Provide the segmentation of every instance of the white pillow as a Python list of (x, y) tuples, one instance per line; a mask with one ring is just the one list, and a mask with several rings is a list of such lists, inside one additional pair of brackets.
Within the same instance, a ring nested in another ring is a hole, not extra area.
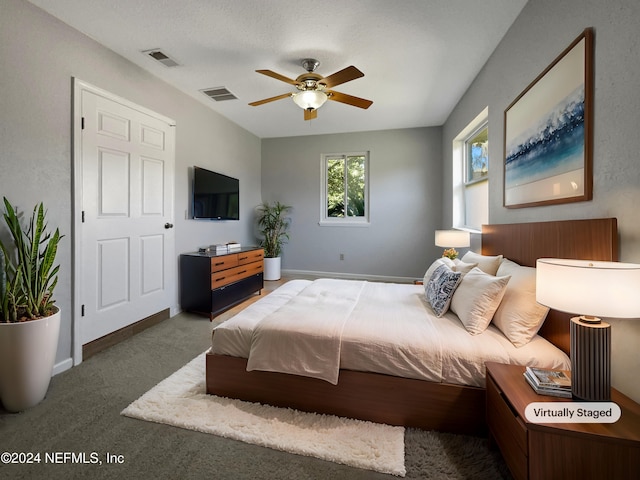
[(471, 264), (463, 262), (458, 259), (452, 260), (446, 257), (436, 259), (428, 269), (423, 278), (423, 285), (427, 285), (437, 267), (441, 265), (445, 265), (449, 267), (452, 271), (462, 273), (463, 276), (473, 268), (477, 266), (477, 264)]
[(449, 307), (459, 318), (469, 333), (475, 335), (483, 332), (488, 326), (503, 296), (510, 278), (509, 276), (497, 277), (488, 274), (476, 267), (466, 274), (455, 291)]
[(503, 259), (503, 255), (491, 256), (486, 256), (469, 251), (464, 254), (461, 260), (467, 263), (477, 263), (479, 269), (486, 273), (490, 275), (496, 275), (499, 266)]
[(498, 276), (510, 275), (511, 279), (508, 284), (501, 303), (495, 313), (492, 321), (516, 347), (520, 347), (530, 342), (537, 333), (544, 321), (549, 310), (548, 308), (536, 302), (536, 268), (522, 266), (508, 259), (504, 259), (497, 271)]
[(456, 258), (456, 259), (453, 260), (454, 265), (453, 270), (456, 272), (460, 272), (463, 276), (470, 271), (475, 267), (479, 266), (478, 265), (477, 263), (466, 263)]

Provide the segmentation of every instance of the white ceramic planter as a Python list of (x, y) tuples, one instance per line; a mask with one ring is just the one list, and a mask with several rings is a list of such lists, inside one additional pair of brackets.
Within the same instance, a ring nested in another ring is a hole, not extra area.
[(7, 411), (14, 412), (23, 411), (40, 403), (46, 395), (52, 374), (58, 343), (61, 316), (59, 308), (55, 314), (41, 319), (18, 323), (0, 323), (0, 400)]
[(281, 277), (281, 257), (272, 258), (268, 258), (264, 257), (264, 272), (263, 276), (264, 280), (279, 280)]

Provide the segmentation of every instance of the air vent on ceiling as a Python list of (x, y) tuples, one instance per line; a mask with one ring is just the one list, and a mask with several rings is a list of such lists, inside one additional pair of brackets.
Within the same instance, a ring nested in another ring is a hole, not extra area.
[(227, 89), (224, 87), (215, 87), (212, 88), (201, 90), (207, 96), (216, 101), (221, 101), (237, 99), (237, 97)]
[(155, 49), (151, 50), (148, 50), (141, 52), (156, 60), (162, 64), (168, 67), (174, 67), (180, 65), (176, 61), (163, 52), (159, 49)]

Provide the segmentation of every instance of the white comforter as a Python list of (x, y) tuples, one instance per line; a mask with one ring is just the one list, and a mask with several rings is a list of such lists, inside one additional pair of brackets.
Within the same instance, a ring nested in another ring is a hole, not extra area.
[[(386, 374), (432, 381), (475, 386), (485, 386), (485, 361), (532, 365), (548, 368), (570, 369), (570, 360), (565, 354), (538, 335), (527, 345), (517, 348), (496, 328), (491, 326), (480, 335), (471, 336), (451, 311), (439, 319), (435, 316), (424, 298), (423, 286), (327, 279), (314, 281), (296, 280), (289, 282), (215, 328), (212, 343), (212, 353), (248, 358), (248, 368), (316, 377), (335, 383), (338, 378), (338, 368)], [(343, 314), (327, 322), (314, 298)], [(287, 323), (296, 325), (297, 334), (285, 335), (280, 330)], [(328, 332), (343, 332), (339, 340), (323, 338)], [(354, 302), (343, 303), (341, 293), (346, 291)], [(310, 344), (317, 336), (322, 344), (319, 349)], [(286, 318), (283, 313), (295, 312), (295, 317)], [(338, 349), (324, 351), (330, 343)], [(277, 328), (271, 330), (269, 322)]]
[(338, 383), (343, 328), (357, 305), (366, 282), (345, 282), (337, 280), (323, 279), (312, 283), (273, 313), (265, 317), (253, 330), (247, 370), (257, 370), (281, 372), (319, 378), (334, 384)]

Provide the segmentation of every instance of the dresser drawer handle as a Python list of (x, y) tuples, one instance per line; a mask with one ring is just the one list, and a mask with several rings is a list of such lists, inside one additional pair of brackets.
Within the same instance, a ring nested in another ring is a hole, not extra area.
[(214, 264), (214, 266), (220, 266), (225, 264), (224, 260), (223, 262), (219, 262)]
[(221, 277), (214, 280), (217, 282), (219, 282), (225, 279), (227, 277)]
[(239, 260), (245, 260), (249, 258), (250, 257), (247, 256), (243, 257), (239, 257)]

